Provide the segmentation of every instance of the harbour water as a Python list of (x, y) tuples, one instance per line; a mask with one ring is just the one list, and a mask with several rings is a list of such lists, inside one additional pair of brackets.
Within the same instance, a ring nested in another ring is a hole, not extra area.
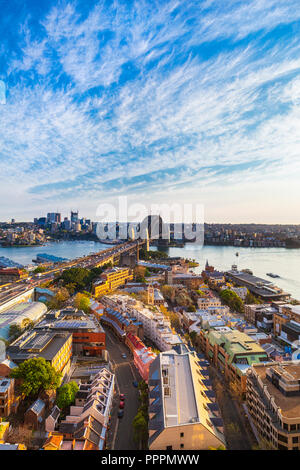
[(31, 260), (35, 259), (37, 254), (45, 253), (59, 257), (70, 259), (74, 259), (78, 257), (92, 253), (101, 251), (110, 247), (106, 244), (92, 241), (59, 241), (57, 242), (49, 242), (43, 246), (21, 247), (0, 247), (0, 255), (11, 259), (25, 266), (29, 264), (33, 264)]
[[(238, 269), (242, 269), (249, 268), (256, 276), (261, 277), (270, 281), (292, 295), (292, 297), (300, 300), (300, 249), (272, 248), (240, 248), (228, 246), (209, 246), (199, 247), (198, 245), (186, 244), (184, 248), (171, 247), (163, 250), (167, 252), (170, 256), (185, 256), (199, 262), (199, 267), (195, 268), (195, 272), (201, 272), (205, 266), (206, 260), (218, 270), (229, 270), (233, 264), (237, 264)], [(273, 279), (265, 274), (272, 273), (278, 274), (280, 278)], [(237, 252), (239, 256), (235, 256)]]
[[(179, 256), (194, 259), (199, 263), (199, 267), (195, 268), (195, 272), (201, 272), (205, 265), (206, 260), (218, 270), (228, 270), (233, 264), (237, 264), (239, 269), (243, 269), (248, 268), (252, 270), (253, 274), (269, 280), (291, 294), (295, 298), (300, 300), (300, 249), (270, 248), (245, 248), (214, 246), (207, 246), (201, 247), (197, 245), (190, 244), (186, 244), (184, 248), (171, 247), (162, 249), (167, 252), (170, 256)], [(51, 242), (44, 246), (32, 247), (13, 247), (9, 248), (0, 247), (0, 256), (4, 256), (24, 265), (32, 264), (32, 259), (34, 259), (38, 253), (46, 253), (57, 256), (72, 259), (108, 248), (108, 246), (99, 242), (85, 241), (63, 241), (61, 242)], [(273, 279), (267, 276), (266, 273), (271, 273), (279, 274), (280, 278)], [(239, 254), (238, 258), (236, 255), (237, 251)]]

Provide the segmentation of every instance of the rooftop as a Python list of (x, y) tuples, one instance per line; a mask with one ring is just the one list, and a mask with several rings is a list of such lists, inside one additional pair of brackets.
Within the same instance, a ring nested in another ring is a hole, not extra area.
[(233, 362), (234, 356), (236, 362), (236, 355), (238, 355), (246, 357), (248, 365), (257, 362), (259, 354), (266, 357), (264, 349), (253, 339), (244, 333), (237, 330), (233, 330), (221, 331), (211, 330), (208, 335), (210, 340), (211, 344), (216, 344), (222, 345), (224, 349), (230, 357), (230, 362)]
[(11, 379), (7, 378), (0, 378), (0, 392), (1, 394), (6, 392), (8, 390), (11, 383)]
[(150, 435), (150, 441), (154, 439), (158, 432), (160, 432), (166, 427), (172, 427), (200, 423), (220, 439), (224, 440), (220, 432), (223, 425), (221, 420), (214, 422), (211, 418), (208, 406), (215, 398), (211, 385), (207, 368), (208, 363), (193, 352), (185, 345), (175, 346), (172, 350), (160, 354), (150, 366), (149, 382), (150, 412), (149, 429), (156, 431)]
[(276, 405), (280, 408), (282, 415), (288, 418), (300, 418), (300, 399), (299, 395), (293, 396), (285, 396), (267, 377), (267, 372), (272, 370), (288, 384), (294, 381), (300, 381), (300, 361), (292, 361), (290, 362), (270, 363), (253, 365), (253, 369), (266, 387), (270, 395), (274, 397)]
[(170, 352), (161, 354), (161, 371), (163, 382), (168, 384), (169, 394), (164, 393), (164, 401), (165, 423), (166, 426), (174, 426), (199, 421), (196, 399), (195, 397), (190, 362), (189, 354), (180, 355)]
[(42, 357), (50, 361), (52, 360), (68, 340), (71, 336), (71, 333), (44, 332), (32, 331), (21, 336), (7, 348), (7, 356), (13, 361), (17, 363), (23, 362), (24, 360), (35, 357)]
[(97, 322), (95, 318), (87, 315), (82, 311), (73, 310), (69, 309), (70, 310), (65, 309), (57, 312), (54, 314), (48, 314), (47, 317), (35, 326), (35, 329), (41, 329), (62, 330), (66, 330), (70, 331), (77, 330), (92, 330), (96, 332), (104, 332), (102, 326)]

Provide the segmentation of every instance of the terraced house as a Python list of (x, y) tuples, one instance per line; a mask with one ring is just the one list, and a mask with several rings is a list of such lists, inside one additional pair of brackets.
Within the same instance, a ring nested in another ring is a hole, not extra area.
[(246, 373), (252, 364), (264, 362), (268, 362), (268, 357), (263, 348), (250, 337), (244, 333), (237, 330), (233, 330), (228, 327), (218, 327), (209, 331), (201, 330), (199, 337), (201, 346), (207, 357), (224, 375), (227, 381), (237, 383), (239, 391), (243, 394), (246, 392)]
[(70, 414), (60, 423), (58, 432), (51, 432), (43, 448), (53, 448), (57, 450), (103, 450), (105, 447), (106, 438), (114, 391), (115, 376), (108, 369), (104, 368), (96, 374), (91, 376), (87, 382), (81, 384), (75, 399), (75, 405), (70, 407)]
[(261, 437), (265, 439), (274, 449), (285, 450), (300, 450), (300, 361), (289, 361), (287, 362), (270, 362), (266, 364), (255, 364), (247, 371), (247, 406), (258, 431)]

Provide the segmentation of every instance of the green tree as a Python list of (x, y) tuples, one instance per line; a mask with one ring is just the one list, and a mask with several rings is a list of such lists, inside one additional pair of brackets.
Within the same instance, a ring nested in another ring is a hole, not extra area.
[(259, 299), (252, 294), (251, 292), (247, 291), (247, 294), (245, 298), (245, 304), (259, 304), (261, 303)]
[(65, 287), (68, 291), (70, 295), (73, 295), (75, 293), (76, 289), (76, 287), (77, 287), (75, 283), (68, 283), (70, 284), (66, 284)]
[(39, 266), (33, 270), (33, 274), (43, 273), (47, 271), (47, 268), (44, 266)]
[(141, 392), (146, 392), (144, 391), (148, 392), (148, 387), (147, 383), (143, 380), (141, 380), (138, 384), (138, 390)]
[(13, 378), (21, 380), (20, 390), (25, 396), (36, 397), (41, 391), (48, 390), (56, 390), (60, 384), (61, 374), (55, 370), (53, 366), (43, 358), (33, 358), (26, 360), (17, 367), (12, 370), (10, 376)]
[(271, 442), (264, 438), (261, 438), (260, 442), (257, 444), (252, 446), (252, 450), (276, 450), (272, 444)]
[(86, 313), (88, 313), (90, 308), (90, 299), (86, 295), (79, 293), (77, 293), (74, 301), (74, 305), (77, 309), (82, 310)]
[(76, 393), (78, 392), (79, 388), (76, 382), (74, 381), (73, 381), (63, 385), (58, 389), (56, 403), (58, 407), (62, 410), (71, 405), (75, 400)]
[(148, 424), (146, 419), (142, 411), (139, 411), (133, 420), (133, 435), (135, 442), (136, 442), (143, 447), (145, 447), (148, 439)]
[(141, 248), (139, 252), (139, 255), (140, 259), (147, 260), (157, 260), (167, 258), (169, 257), (167, 253), (156, 250), (157, 251), (148, 251), (144, 248)]
[(22, 328), (17, 324), (11, 324), (9, 328), (9, 336), (11, 339), (15, 339), (21, 335), (22, 333)]
[(188, 312), (196, 312), (196, 307), (194, 305), (190, 305), (187, 309)]
[(92, 280), (94, 276), (91, 273), (91, 271), (85, 268), (78, 267), (74, 267), (64, 271), (61, 275), (59, 279), (62, 280), (64, 286), (69, 284), (73, 284), (76, 286), (76, 290), (83, 290), (89, 287)]
[(172, 328), (175, 328), (173, 329), (178, 330), (180, 327), (180, 321), (177, 314), (173, 312), (169, 312), (169, 318)]
[(229, 289), (225, 289), (220, 292), (220, 297), (224, 302), (226, 304), (232, 309), (241, 313), (244, 311), (244, 304), (241, 298), (233, 291)]
[(57, 291), (55, 295), (47, 304), (50, 309), (60, 309), (68, 299), (69, 299), (70, 295), (67, 289), (63, 287)]
[(174, 287), (168, 285), (164, 285), (161, 290), (164, 297), (171, 302), (174, 303), (175, 299), (176, 291)]
[(192, 345), (195, 346), (197, 338), (197, 333), (195, 331), (191, 331), (191, 333), (189, 335)]

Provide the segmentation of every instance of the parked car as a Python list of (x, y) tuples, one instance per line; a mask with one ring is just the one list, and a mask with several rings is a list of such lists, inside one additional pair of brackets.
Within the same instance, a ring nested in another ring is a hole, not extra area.
[(125, 402), (121, 400), (119, 404), (119, 408), (122, 409), (124, 408), (125, 404)]
[(125, 401), (125, 395), (124, 394), (120, 394), (120, 399), (121, 401)]
[(122, 418), (124, 414), (124, 410), (122, 409), (121, 408), (118, 412), (118, 418)]
[(132, 382), (133, 386), (137, 388), (138, 386), (138, 385), (137, 381), (134, 381)]
[(126, 359), (127, 357), (127, 356), (124, 352), (122, 355), (122, 358)]

